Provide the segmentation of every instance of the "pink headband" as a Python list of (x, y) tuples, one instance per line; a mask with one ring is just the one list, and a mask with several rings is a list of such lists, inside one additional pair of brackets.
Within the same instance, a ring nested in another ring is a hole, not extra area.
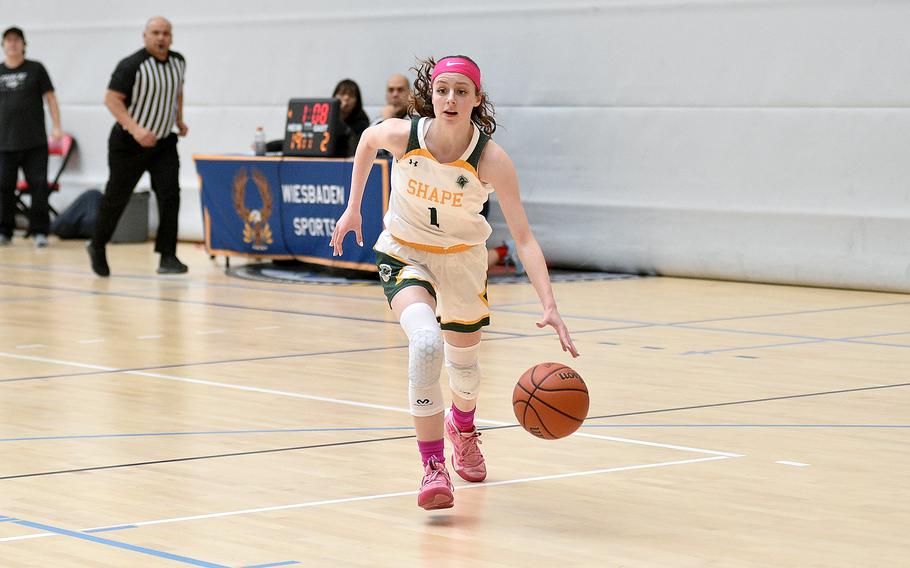
[(481, 76), (479, 68), (476, 64), (467, 59), (459, 57), (445, 57), (436, 63), (431, 76), (431, 83), (434, 82), (437, 76), (443, 73), (456, 73), (461, 74), (469, 78), (474, 84), (478, 92), (480, 91), (480, 82)]

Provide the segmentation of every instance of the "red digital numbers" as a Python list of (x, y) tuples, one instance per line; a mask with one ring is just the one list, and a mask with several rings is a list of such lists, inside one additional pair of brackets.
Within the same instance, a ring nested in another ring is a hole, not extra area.
[(330, 105), (327, 103), (318, 103), (312, 106), (306, 104), (301, 106), (301, 124), (305, 124), (309, 122), (315, 125), (325, 125), (327, 122), (330, 109)]
[(312, 120), (313, 124), (323, 125), (327, 123), (328, 116), (330, 107), (328, 103), (316, 103), (313, 108), (313, 116)]

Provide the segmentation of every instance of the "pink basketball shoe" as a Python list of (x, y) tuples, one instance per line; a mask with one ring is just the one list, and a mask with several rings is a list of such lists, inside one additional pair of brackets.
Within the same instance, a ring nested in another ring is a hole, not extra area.
[(417, 500), (420, 507), (427, 510), (451, 508), (454, 504), (453, 485), (444, 463), (431, 458), (425, 467), (425, 474), (422, 480)]
[(470, 482), (479, 482), (484, 480), (487, 474), (484, 458), (478, 446), (481, 442), (479, 438), (480, 434), (476, 428), (469, 432), (461, 432), (455, 424), (453, 414), (449, 411), (445, 418), (445, 436), (453, 445), (452, 458), (453, 466), (457, 474), (463, 479)]

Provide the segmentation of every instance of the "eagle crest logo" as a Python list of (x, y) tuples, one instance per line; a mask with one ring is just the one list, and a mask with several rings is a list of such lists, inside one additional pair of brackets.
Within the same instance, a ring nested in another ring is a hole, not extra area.
[(392, 274), (392, 269), (390, 265), (384, 263), (379, 265), (379, 275), (383, 282), (388, 282)]
[(234, 207), (240, 218), (244, 222), (243, 243), (252, 243), (252, 250), (267, 250), (269, 245), (273, 243), (272, 232), (268, 220), (272, 212), (273, 199), (266, 176), (256, 168), (251, 168), (253, 181), (257, 188), (262, 202), (262, 209), (248, 209), (245, 204), (245, 194), (249, 176), (245, 167), (240, 167), (235, 175), (233, 185), (233, 195)]

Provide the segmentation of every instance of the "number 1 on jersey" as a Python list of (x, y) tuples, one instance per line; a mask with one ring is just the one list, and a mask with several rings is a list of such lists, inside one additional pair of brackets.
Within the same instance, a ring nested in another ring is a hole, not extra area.
[(439, 223), (438, 225), (437, 209), (434, 207), (429, 207), (430, 215), (430, 224), (438, 228), (440, 228)]

